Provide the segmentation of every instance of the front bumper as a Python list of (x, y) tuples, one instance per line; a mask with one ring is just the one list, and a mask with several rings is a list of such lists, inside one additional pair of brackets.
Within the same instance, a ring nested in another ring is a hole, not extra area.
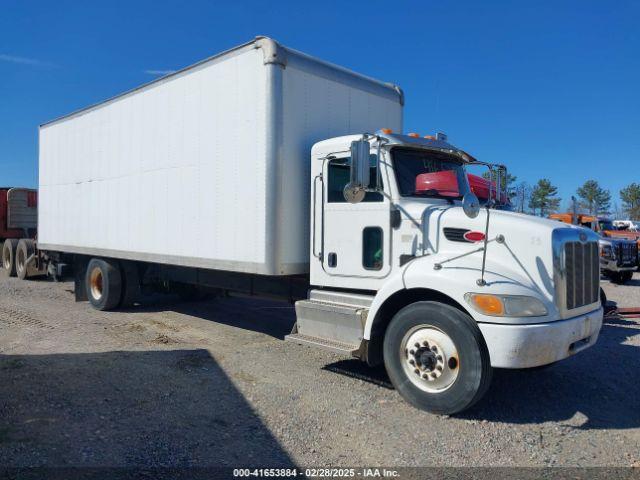
[(600, 268), (603, 270), (615, 272), (633, 271), (638, 267), (635, 265), (630, 263), (630, 264), (622, 266), (618, 265), (616, 260), (610, 260), (600, 259)]
[(599, 308), (587, 314), (568, 319), (538, 324), (513, 325), (503, 324), (478, 323), (488, 348), (492, 367), (500, 368), (529, 368), (549, 364), (566, 358), (593, 345), (597, 340), (603, 320), (603, 309)]

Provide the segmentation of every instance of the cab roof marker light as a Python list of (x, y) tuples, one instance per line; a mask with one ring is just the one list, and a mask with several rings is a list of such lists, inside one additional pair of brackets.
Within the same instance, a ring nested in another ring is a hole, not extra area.
[(380, 131), (385, 134), (392, 134), (393, 132), (393, 130), (389, 128), (382, 128)]
[(421, 136), (418, 133), (412, 132), (408, 134), (409, 137), (418, 138)]

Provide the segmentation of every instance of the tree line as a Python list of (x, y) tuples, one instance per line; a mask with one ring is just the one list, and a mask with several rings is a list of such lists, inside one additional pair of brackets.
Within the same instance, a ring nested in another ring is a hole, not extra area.
[[(613, 215), (634, 220), (640, 220), (640, 184), (634, 182), (619, 191), (619, 198), (621, 202), (621, 209), (615, 201), (612, 209), (612, 196), (610, 191), (600, 186), (597, 180), (592, 179), (587, 181), (576, 190), (577, 202), (580, 213), (586, 213), (592, 215)], [(502, 178), (502, 184), (506, 184), (509, 197), (513, 206), (516, 211), (545, 217), (559, 210), (561, 199), (558, 195), (558, 188), (547, 178), (540, 179), (533, 186), (524, 181), (518, 182), (516, 176), (507, 173), (506, 178)], [(483, 177), (488, 178), (487, 173)]]

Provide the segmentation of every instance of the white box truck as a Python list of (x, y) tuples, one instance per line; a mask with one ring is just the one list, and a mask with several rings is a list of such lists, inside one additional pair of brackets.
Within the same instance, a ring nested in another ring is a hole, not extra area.
[[(114, 309), (135, 301), (142, 287), (159, 286), (184, 292), (196, 286), (284, 297), (295, 301), (297, 322), (287, 341), (340, 351), (374, 365), (383, 363), (393, 384), (405, 399), (418, 408), (440, 413), (455, 413), (470, 407), (487, 391), (493, 368), (529, 368), (556, 362), (595, 344), (602, 322), (596, 235), (584, 229), (494, 208), (503, 194), (500, 185), (490, 185), (488, 198), (482, 203), (471, 191), (465, 167), (481, 163), (442, 136), (402, 135), (402, 90), (284, 47), (269, 38), (260, 38), (108, 100), (40, 126), (39, 237), (31, 258), (39, 271), (57, 275), (72, 266), (78, 300), (88, 299), (96, 309)], [(504, 167), (484, 164), (501, 179)]]

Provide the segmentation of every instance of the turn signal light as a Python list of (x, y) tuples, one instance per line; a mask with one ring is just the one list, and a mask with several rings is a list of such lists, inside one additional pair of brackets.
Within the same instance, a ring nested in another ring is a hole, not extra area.
[(416, 138), (418, 138), (421, 136), (417, 133), (414, 132), (410, 133), (407, 135), (410, 137)]
[(504, 306), (502, 300), (498, 296), (489, 294), (472, 294), (469, 299), (474, 305), (478, 311), (487, 315), (504, 315)]
[(389, 128), (382, 128), (381, 131), (382, 133), (387, 134), (392, 134), (393, 132), (393, 130)]

